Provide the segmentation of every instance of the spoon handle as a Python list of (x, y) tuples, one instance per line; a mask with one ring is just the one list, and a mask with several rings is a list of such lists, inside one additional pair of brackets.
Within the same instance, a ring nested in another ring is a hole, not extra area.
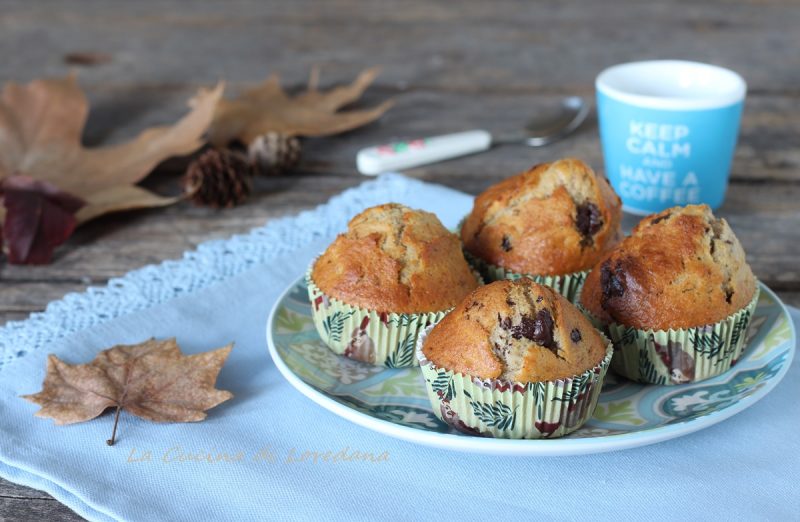
[(383, 172), (401, 170), (437, 162), (487, 150), (492, 146), (492, 138), (490, 133), (484, 130), (469, 131), (392, 143), (366, 148), (359, 151), (356, 159), (357, 167), (360, 173), (366, 175), (376, 175)]

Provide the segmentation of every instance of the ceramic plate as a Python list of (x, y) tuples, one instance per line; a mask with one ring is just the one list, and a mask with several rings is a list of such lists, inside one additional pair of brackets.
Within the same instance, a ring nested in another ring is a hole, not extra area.
[(294, 387), (318, 404), (359, 425), (392, 436), (418, 443), (448, 449), (493, 454), (526, 455), (567, 455), (593, 453), (636, 447), (674, 438), (711, 426), (751, 406), (774, 388), (787, 372), (795, 351), (795, 332), (790, 316), (777, 296), (763, 285), (760, 299), (751, 324), (744, 355), (730, 372), (700, 383), (671, 386), (656, 386), (633, 383), (617, 377), (609, 372), (593, 418), (580, 429), (564, 438), (537, 440), (515, 440), (475, 437), (455, 432), (435, 416), (429, 402), (419, 368), (391, 369), (375, 367), (335, 355), (321, 341), (313, 324), (305, 283), (301, 279), (287, 289), (273, 308), (267, 324), (267, 339), (270, 353), (278, 369)]

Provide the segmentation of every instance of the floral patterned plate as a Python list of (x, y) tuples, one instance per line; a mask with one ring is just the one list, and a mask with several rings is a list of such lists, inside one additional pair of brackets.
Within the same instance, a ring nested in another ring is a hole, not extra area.
[(270, 353), (278, 369), (294, 387), (318, 404), (355, 423), (382, 433), (414, 442), (448, 449), (493, 454), (526, 455), (572, 455), (616, 450), (646, 445), (681, 436), (711, 426), (751, 406), (774, 388), (788, 370), (795, 351), (795, 332), (790, 316), (777, 296), (763, 284), (760, 299), (751, 324), (744, 355), (730, 371), (704, 382), (674, 386), (657, 386), (632, 383), (609, 373), (592, 419), (580, 429), (562, 439), (516, 440), (475, 437), (456, 432), (437, 418), (432, 411), (419, 368), (391, 369), (371, 366), (333, 354), (321, 341), (312, 322), (310, 305), (304, 281), (302, 278), (287, 289), (273, 308), (267, 324), (267, 338)]

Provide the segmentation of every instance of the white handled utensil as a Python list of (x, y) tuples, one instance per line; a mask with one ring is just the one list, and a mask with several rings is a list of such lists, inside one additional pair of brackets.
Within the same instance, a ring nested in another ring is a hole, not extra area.
[(454, 158), (487, 150), (497, 144), (523, 144), (534, 147), (546, 145), (564, 137), (578, 128), (589, 113), (589, 107), (581, 97), (568, 97), (562, 100), (560, 112), (556, 118), (536, 119), (529, 121), (524, 130), (505, 135), (493, 136), (486, 130), (476, 130), (397, 142), (361, 149), (357, 155), (357, 168), (363, 175), (376, 175), (383, 172), (401, 170)]

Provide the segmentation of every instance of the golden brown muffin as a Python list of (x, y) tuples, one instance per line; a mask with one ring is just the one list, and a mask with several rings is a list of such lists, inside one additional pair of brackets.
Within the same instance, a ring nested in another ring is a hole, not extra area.
[(620, 238), (621, 202), (605, 177), (597, 176), (589, 166), (577, 159), (563, 159), (549, 164), (541, 164), (492, 186), (476, 198), (473, 209), (462, 225), (461, 237), (467, 251), (489, 263), (520, 273), (540, 275), (560, 275), (589, 269)]
[(587, 278), (581, 294), (581, 304), (603, 322), (614, 322), (639, 329), (687, 328), (715, 323), (746, 306), (754, 296), (756, 282), (741, 245), (726, 221), (715, 218), (707, 205), (693, 205), (684, 207), (676, 207), (645, 217), (633, 230), (631, 235), (600, 261)]
[(441, 311), (453, 307), (480, 283), (465, 260), (457, 236), (447, 230), (434, 214), (392, 203), (366, 209), (350, 221), (347, 232), (339, 235), (315, 263), (311, 274), (315, 284), (326, 294), (348, 304), (382, 312), (411, 313)]
[(498, 281), (476, 289), (430, 331), (422, 349), (426, 358), (435, 365), (449, 370), (485, 379), (493, 378), (519, 382), (545, 381), (575, 376), (599, 364), (606, 354), (607, 345), (599, 333), (581, 313), (562, 296), (550, 288), (536, 283), (526, 277), (516, 281)]

